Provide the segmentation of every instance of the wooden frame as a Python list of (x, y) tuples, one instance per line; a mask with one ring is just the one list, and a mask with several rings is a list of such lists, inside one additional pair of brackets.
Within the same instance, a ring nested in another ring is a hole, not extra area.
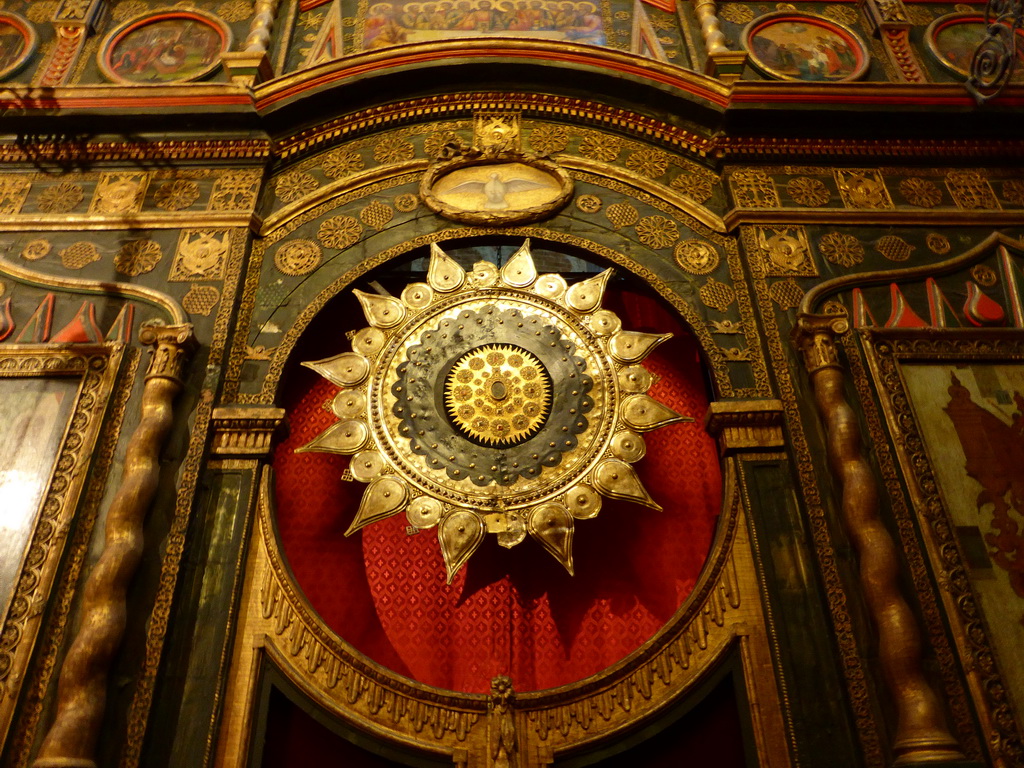
[[(0, 348), (0, 392), (8, 381), (15, 383), (22, 398), (26, 379), (40, 382), (37, 405), (29, 412), (26, 401), (15, 404), (25, 409), (26, 427), (44, 437), (48, 426), (51, 436), (42, 455), (30, 457), (39, 470), (34, 477), (38, 502), (25, 518), (9, 599), (0, 604), (3, 626), (0, 635), (0, 688), (8, 694), (0, 698), (0, 746), (5, 742), (17, 708), (19, 682), (24, 679), (45, 617), (40, 607), (46, 605), (58, 578), (58, 574), (90, 475), (90, 470), (125, 350), (124, 344), (76, 344), (72, 345), (5, 345)], [(16, 463), (22, 444), (4, 449)], [(47, 381), (59, 383), (57, 387), (45, 387)], [(9, 508), (11, 501), (9, 493), (4, 504)], [(60, 399), (59, 408), (50, 407)], [(34, 496), (25, 499), (31, 505)]]

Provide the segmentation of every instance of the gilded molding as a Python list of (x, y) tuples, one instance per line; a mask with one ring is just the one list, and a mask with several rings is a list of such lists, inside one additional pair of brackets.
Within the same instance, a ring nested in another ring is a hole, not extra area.
[[(921, 612), (928, 642), (933, 650), (943, 684), (942, 694), (952, 716), (960, 744), (968, 759), (976, 760), (980, 758), (982, 750), (973, 713), (951, 642), (946, 629), (946, 620), (940, 608), (938, 592), (926, 566), (918, 533), (913, 521), (914, 511), (908, 506), (905, 494), (874, 398), (871, 384), (854, 334), (848, 333), (841, 338), (849, 367), (868, 429), (868, 434), (884, 485), (889, 507), (897, 524), (898, 542), (910, 571)], [(892, 393), (891, 382), (887, 382), (881, 392)]]
[[(51, 587), (65, 588), (58, 578), (59, 563), (72, 530), (91, 528), (88, 510), (76, 516), (80, 495), (84, 492), (87, 498), (81, 505), (84, 510), (93, 509), (97, 500), (92, 481), (105, 464), (102, 457), (93, 465), (92, 456), (103, 427), (103, 422), (124, 350), (124, 345), (5, 345), (0, 348), (0, 380), (10, 377), (72, 377), (81, 379), (73, 409), (68, 418), (68, 432), (61, 444), (40, 510), (25, 552), (15, 553), (23, 562), (0, 633), (0, 747), (9, 739), (16, 742), (20, 732), (10, 730), (12, 723), (21, 716), (18, 692), (30, 671), (29, 660), (43, 627), (42, 606), (52, 598)], [(103, 455), (113, 449), (107, 442), (97, 451)], [(43, 645), (49, 640), (47, 632), (39, 642)]]
[(53, 48), (41, 73), (34, 84), (40, 87), (50, 88), (64, 85), (71, 74), (72, 67), (83, 49), (87, 36), (87, 28), (82, 25), (55, 24), (56, 44)]
[(981, 242), (958, 256), (936, 264), (927, 264), (895, 270), (884, 270), (844, 275), (815, 285), (803, 296), (797, 315), (813, 315), (823, 300), (849, 288), (901, 282), (916, 279), (922, 280), (929, 277), (935, 278), (955, 272), (979, 259), (989, 251), (997, 247), (1012, 247), (1019, 250), (1024, 249), (1024, 243), (998, 232), (994, 232)]
[(246, 763), (255, 690), (249, 670), (263, 656), (319, 705), (383, 739), (412, 745), (466, 765), (500, 765), (503, 751), (510, 767), (537, 768), (565, 749), (584, 749), (633, 730), (678, 702), (731, 649), (738, 647), (746, 671), (747, 695), (752, 702), (753, 734), (762, 766), (789, 768), (790, 758), (773, 675), (743, 509), (732, 463), (726, 465), (726, 505), (709, 562), (693, 594), (671, 622), (650, 642), (606, 674), (550, 691), (512, 693), (511, 681), (495, 680), (491, 696), (437, 691), (369, 663), (323, 624), (293, 583), (272, 532), (269, 474), (263, 476), (259, 498), (259, 517), (248, 561), (242, 616), (236, 638), (215, 763), (223, 768), (235, 768)]
[[(987, 752), (995, 766), (1024, 766), (1024, 746), (1003, 677), (997, 665), (996, 652), (989, 639), (980, 601), (971, 583), (970, 574), (934, 472), (899, 367), (904, 360), (918, 364), (929, 362), (962, 363), (976, 361), (1024, 361), (1024, 340), (1011, 331), (996, 330), (943, 333), (891, 330), (864, 330), (859, 332), (868, 352), (868, 361), (890, 430), (898, 428), (899, 439), (893, 441), (913, 504), (914, 516), (922, 533), (927, 553), (942, 589), (936, 591), (946, 610), (966, 678), (975, 701)], [(892, 463), (887, 450), (883, 457)], [(956, 698), (951, 703), (956, 713)]]
[(773, 399), (740, 401), (731, 400), (711, 402), (705, 418), (705, 429), (718, 440), (720, 454), (724, 456), (736, 453), (748, 453), (782, 448), (785, 444), (783, 432), (783, 406), (781, 401)]
[(145, 516), (156, 492), (160, 471), (160, 452), (173, 421), (172, 401), (182, 388), (182, 368), (195, 342), (190, 325), (156, 326), (145, 326), (139, 335), (143, 344), (154, 346), (141, 399), (141, 418), (128, 443), (121, 482), (107, 512), (105, 544), (98, 560), (87, 579), (82, 594), (82, 622), (62, 663), (55, 703), (55, 718), (47, 733), (34, 764), (35, 768), (95, 768), (95, 751), (106, 706), (107, 677), (127, 624), (127, 590), (142, 555), (142, 530)]
[(840, 486), (842, 521), (860, 559), (860, 583), (877, 633), (879, 660), (885, 683), (896, 710), (896, 723), (892, 747), (899, 763), (908, 764), (939, 760), (963, 759), (956, 740), (946, 728), (941, 703), (924, 675), (922, 663), (922, 641), (915, 617), (898, 586), (899, 557), (894, 541), (880, 518), (877, 482), (872, 469), (863, 454), (861, 433), (855, 414), (844, 395), (844, 377), (835, 347), (836, 337), (849, 329), (845, 315), (812, 315), (800, 313), (793, 334), (793, 342), (803, 356), (809, 374), (817, 408), (826, 429), (828, 460)]
[[(194, 160), (243, 160), (264, 161), (271, 155), (271, 142), (265, 139), (217, 140), (166, 139), (149, 142), (100, 142), (45, 140), (0, 144), (0, 162), (7, 164), (24, 163), (71, 163), (86, 166), (96, 162)], [(8, 103), (9, 97), (0, 97), (0, 108), (8, 108), (8, 116), (18, 109), (18, 102)], [(125, 88), (123, 98), (130, 99), (129, 89)], [(31, 94), (26, 94), (24, 99), (31, 99)]]
[(152, 289), (133, 284), (81, 279), (47, 274), (31, 270), (0, 257), (0, 273), (8, 276), (24, 284), (48, 290), (57, 290), (79, 294), (109, 296), (117, 296), (137, 301), (157, 308), (163, 311), (172, 324), (183, 324), (187, 322), (188, 316), (177, 301), (168, 295)]
[(269, 454), (275, 439), (285, 426), (285, 410), (278, 408), (250, 407), (220, 407), (214, 409), (211, 420), (213, 433), (212, 454), (219, 457), (265, 457)]
[[(751, 259), (750, 263), (767, 346), (777, 378), (779, 391), (785, 412), (787, 431), (799, 480), (799, 487), (809, 523), (818, 568), (821, 574), (828, 608), (841, 661), (840, 666), (866, 767), (879, 768), (885, 764), (879, 725), (871, 700), (863, 658), (857, 644), (844, 584), (838, 568), (833, 534), (827, 520), (816, 471), (802, 420), (801, 397), (792, 381), (790, 356), (783, 345), (782, 335), (766, 279), (766, 268), (761, 259)], [(759, 249), (755, 227), (744, 227), (742, 231), (744, 250), (750, 255)]]

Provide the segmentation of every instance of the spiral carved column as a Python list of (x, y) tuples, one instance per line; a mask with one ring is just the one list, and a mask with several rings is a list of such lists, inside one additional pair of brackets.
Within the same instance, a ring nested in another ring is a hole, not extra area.
[(802, 353), (810, 378), (818, 411), (827, 431), (827, 456), (833, 474), (841, 486), (841, 511), (843, 523), (860, 561), (860, 585), (877, 633), (879, 658), (884, 680), (898, 715), (892, 749), (899, 764), (963, 759), (955, 739), (948, 731), (939, 701), (923, 673), (921, 635), (912, 611), (898, 588), (898, 549), (880, 517), (877, 481), (862, 451), (862, 437), (857, 418), (844, 393), (844, 377), (835, 346), (836, 336), (848, 331), (848, 320), (842, 315), (821, 316), (800, 313), (793, 340)]
[(270, 79), (275, 75), (267, 54), (272, 34), (272, 29), (280, 0), (259, 0), (255, 3), (254, 14), (249, 31), (240, 51), (234, 51), (223, 54), (222, 60), (233, 82), (250, 87)]
[(141, 401), (141, 418), (128, 443), (122, 479), (106, 517), (104, 547), (87, 580), (83, 592), (81, 625), (63, 662), (59, 678), (55, 719), (45, 738), (34, 768), (95, 768), (95, 752), (104, 715), (108, 673), (126, 629), (126, 592), (139, 564), (142, 552), (144, 519), (158, 487), (160, 454), (173, 421), (172, 402), (183, 386), (182, 373), (195, 344), (191, 324), (168, 326), (145, 325), (139, 335), (141, 343), (153, 346)]
[(705, 67), (705, 73), (721, 79), (726, 82), (733, 82), (741, 76), (747, 57), (746, 51), (730, 51), (725, 43), (725, 35), (721, 30), (715, 0), (694, 0), (694, 12), (701, 25), (701, 30), (708, 56)]

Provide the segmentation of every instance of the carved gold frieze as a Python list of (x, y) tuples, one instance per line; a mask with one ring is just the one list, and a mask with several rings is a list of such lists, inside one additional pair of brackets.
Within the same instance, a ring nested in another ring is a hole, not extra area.
[(705, 426), (709, 433), (717, 439), (721, 456), (742, 452), (755, 452), (784, 447), (782, 402), (778, 400), (758, 400), (754, 401), (715, 401), (710, 404), (705, 420)]
[(212, 427), (213, 435), (212, 454), (224, 457), (256, 457), (267, 456), (270, 452), (274, 439), (283, 430), (285, 413), (283, 409), (259, 407), (242, 407), (236, 406), (215, 408), (212, 415)]

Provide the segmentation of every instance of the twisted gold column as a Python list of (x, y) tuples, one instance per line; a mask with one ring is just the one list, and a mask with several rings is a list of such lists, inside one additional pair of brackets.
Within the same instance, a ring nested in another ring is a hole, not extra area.
[(719, 78), (727, 82), (733, 82), (741, 76), (747, 57), (746, 51), (730, 51), (725, 43), (725, 36), (720, 27), (715, 0), (694, 0), (694, 12), (701, 26), (701, 30), (708, 56), (705, 67), (705, 73)]
[(104, 547), (86, 582), (83, 593), (81, 625), (64, 660), (59, 677), (55, 719), (45, 738), (34, 768), (95, 768), (95, 751), (104, 714), (108, 672), (126, 627), (126, 593), (141, 558), (144, 520), (158, 486), (160, 454), (173, 420), (172, 402), (183, 386), (182, 371), (195, 343), (191, 324), (168, 326), (145, 325), (138, 335), (142, 343), (153, 346), (141, 402), (141, 418), (128, 443), (122, 479), (106, 517)]
[(860, 584), (877, 632), (880, 663), (884, 680), (898, 713), (893, 748), (898, 764), (963, 759), (956, 741), (947, 730), (939, 701), (923, 674), (921, 639), (914, 615), (898, 588), (898, 555), (896, 546), (879, 515), (878, 487), (872, 470), (862, 452), (862, 437), (856, 415), (845, 398), (843, 376), (834, 339), (849, 329), (845, 315), (820, 316), (800, 313), (793, 340), (802, 353), (810, 378), (819, 415), (826, 426), (828, 462), (841, 487), (841, 509), (843, 523), (860, 561)]
[(222, 61), (233, 82), (248, 88), (272, 78), (274, 73), (267, 54), (272, 34), (272, 28), (280, 0), (258, 0), (255, 5), (255, 11), (248, 34), (240, 51), (234, 51), (223, 54)]

